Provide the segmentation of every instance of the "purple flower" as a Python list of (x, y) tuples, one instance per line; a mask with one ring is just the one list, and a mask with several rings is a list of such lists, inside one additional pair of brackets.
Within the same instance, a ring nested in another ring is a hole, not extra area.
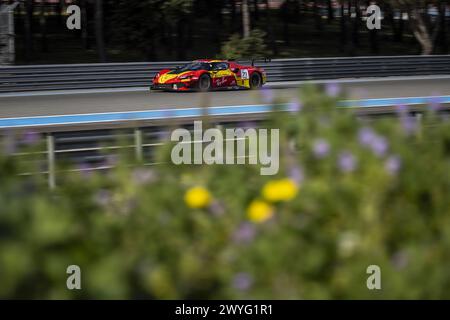
[(247, 273), (237, 273), (233, 278), (232, 282), (232, 286), (236, 289), (240, 291), (247, 291), (251, 286), (253, 281), (252, 280), (251, 276)]
[(157, 134), (157, 138), (158, 142), (162, 142), (167, 141), (170, 139), (170, 132), (168, 131), (159, 131)]
[(370, 128), (368, 127), (364, 127), (360, 129), (358, 133), (358, 140), (361, 145), (366, 146), (370, 146), (375, 138), (376, 136), (375, 132)]
[(329, 152), (330, 147), (327, 141), (323, 139), (319, 139), (315, 141), (313, 145), (313, 152), (316, 157), (320, 159), (326, 157)]
[(288, 109), (290, 112), (297, 113), (302, 110), (302, 104), (298, 99), (294, 99), (289, 103), (288, 108)]
[(256, 232), (254, 225), (250, 223), (246, 222), (243, 222), (234, 233), (232, 237), (233, 241), (233, 242), (241, 244), (242, 243), (248, 243), (252, 241), (254, 239)]
[(245, 129), (249, 129), (250, 127), (250, 129), (255, 128), (257, 127), (256, 123), (253, 121), (245, 121), (240, 124), (241, 127)]
[(403, 251), (398, 251), (392, 256), (391, 261), (394, 267), (398, 270), (404, 269), (409, 264), (409, 260), (407, 252)]
[(383, 137), (379, 136), (375, 136), (373, 140), (370, 145), (371, 149), (375, 155), (380, 156), (378, 157), (384, 156), (388, 149), (388, 144), (387, 140)]
[(263, 88), (260, 92), (261, 92), (263, 102), (268, 104), (273, 102), (274, 99), (274, 95), (272, 90), (267, 88)]
[(222, 203), (218, 201), (213, 201), (209, 207), (210, 212), (214, 215), (216, 216), (220, 216), (224, 214), (225, 213), (225, 209)]
[(91, 176), (93, 172), (94, 168), (90, 165), (87, 163), (82, 163), (77, 166), (77, 170), (79, 171), (82, 176), (86, 178)]
[(11, 155), (16, 152), (17, 148), (16, 140), (14, 135), (10, 133), (8, 133), (4, 139), (3, 144), (3, 152), (7, 155)]
[(327, 95), (332, 97), (336, 97), (340, 94), (341, 90), (341, 89), (338, 83), (334, 82), (330, 82), (332, 83), (327, 83), (326, 86), (325, 90)]
[(401, 105), (396, 106), (396, 110), (398, 114), (398, 115), (403, 116), (407, 114), (409, 110), (409, 108), (405, 105), (401, 104)]
[(415, 118), (412, 116), (404, 115), (406, 116), (401, 117), (401, 124), (404, 132), (408, 135), (410, 135), (416, 132), (418, 128), (417, 122)]
[(138, 168), (133, 170), (132, 174), (132, 178), (134, 182), (138, 185), (144, 185), (152, 182), (155, 181), (156, 177), (155, 173), (153, 170), (142, 168)]
[(113, 167), (116, 166), (119, 161), (119, 159), (118, 155), (115, 155), (111, 154), (106, 156), (103, 162), (103, 166), (109, 167)]
[(355, 170), (356, 168), (356, 161), (355, 157), (351, 153), (347, 151), (344, 151), (339, 154), (338, 159), (338, 166), (342, 172), (351, 172)]
[(302, 183), (304, 179), (304, 173), (302, 169), (300, 167), (296, 166), (289, 170), (289, 176), (294, 182), (298, 184), (298, 185)]
[(433, 97), (432, 96), (429, 106), (432, 112), (436, 112), (440, 111), (441, 107), (441, 99), (437, 96)]
[(397, 174), (401, 167), (401, 161), (399, 157), (397, 156), (391, 156), (386, 160), (385, 165), (385, 169), (389, 174), (393, 175)]
[(94, 197), (94, 201), (97, 205), (102, 206), (106, 206), (110, 203), (112, 199), (112, 195), (111, 194), (108, 190), (101, 190), (97, 192)]
[(39, 133), (31, 131), (27, 131), (24, 135), (23, 138), (23, 142), (27, 145), (33, 145), (37, 143), (39, 141), (40, 137)]

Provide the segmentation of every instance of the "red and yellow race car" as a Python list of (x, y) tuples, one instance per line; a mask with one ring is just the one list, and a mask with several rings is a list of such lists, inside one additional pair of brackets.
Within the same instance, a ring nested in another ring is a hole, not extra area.
[(240, 65), (233, 61), (225, 60), (214, 60), (204, 59), (202, 60), (196, 60), (183, 66), (171, 70), (165, 69), (159, 72), (154, 78), (150, 89), (154, 90), (189, 91), (189, 90), (206, 91), (222, 88), (240, 88), (255, 89), (259, 88), (266, 83), (267, 77), (264, 69), (254, 66), (252, 60), (252, 66), (248, 66)]

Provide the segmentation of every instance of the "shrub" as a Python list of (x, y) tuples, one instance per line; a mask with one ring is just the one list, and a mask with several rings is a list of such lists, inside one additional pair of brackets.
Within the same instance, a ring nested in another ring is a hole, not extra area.
[(258, 57), (267, 57), (270, 53), (264, 41), (265, 36), (265, 32), (255, 29), (250, 32), (250, 36), (246, 38), (242, 38), (237, 34), (232, 35), (227, 42), (224, 43), (221, 50), (221, 57), (225, 59), (234, 59)]

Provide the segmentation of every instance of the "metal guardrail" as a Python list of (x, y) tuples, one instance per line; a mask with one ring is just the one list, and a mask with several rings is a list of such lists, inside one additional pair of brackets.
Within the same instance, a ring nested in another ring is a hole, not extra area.
[[(77, 64), (55, 65), (7, 66), (0, 68), (0, 93), (49, 90), (86, 89), (109, 88), (144, 87), (150, 86), (153, 78), (159, 70), (166, 68), (172, 68), (186, 62), (144, 62), (140, 63)], [(373, 57), (282, 59), (275, 59), (270, 62), (255, 62), (256, 65), (266, 69), (269, 82), (283, 82), (307, 80), (372, 77), (423, 75), (450, 75), (450, 55), (438, 55), (434, 56), (395, 56)], [(250, 61), (238, 61), (249, 65)]]
[[(115, 157), (124, 151), (139, 164), (152, 165), (158, 164), (156, 156), (158, 149), (170, 140), (170, 128), (175, 124), (161, 123), (150, 124), (142, 122), (131, 126), (120, 128), (115, 127), (89, 130), (67, 129), (63, 131), (44, 129), (38, 133), (39, 139), (45, 147), (37, 154), (16, 153), (17, 158), (31, 156), (34, 161), (39, 161), (40, 172), (25, 172), (21, 175), (43, 174), (47, 176), (49, 187), (53, 188), (57, 185), (57, 181), (59, 164), (64, 163), (69, 165), (69, 171), (87, 172), (110, 169), (115, 166)], [(265, 118), (257, 117), (241, 119), (234, 117), (230, 119), (213, 118), (211, 124), (224, 128), (231, 127), (247, 128), (252, 126), (257, 127)], [(379, 117), (391, 116), (397, 112), (393, 107), (375, 107), (355, 109), (357, 115), (365, 118), (369, 117), (374, 120)], [(420, 123), (424, 110), (422, 105), (415, 105), (409, 107), (410, 114)], [(193, 127), (192, 119), (177, 119), (176, 127), (183, 127), (192, 131)], [(450, 113), (450, 108), (446, 106), (442, 108), (442, 112)], [(18, 143), (22, 143), (19, 138)]]

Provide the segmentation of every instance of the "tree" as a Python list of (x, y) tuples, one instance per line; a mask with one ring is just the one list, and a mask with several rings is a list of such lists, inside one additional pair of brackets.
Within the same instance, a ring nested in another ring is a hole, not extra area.
[(321, 31), (323, 30), (323, 26), (322, 21), (320, 10), (318, 2), (320, 1), (316, 0), (314, 1), (313, 2), (313, 12), (316, 29), (319, 31)]
[(47, 2), (46, 0), (42, 0), (41, 4), (40, 5), (40, 15), (39, 20), (41, 35), (41, 39), (42, 51), (44, 52), (48, 52), (47, 31)]
[(250, 18), (249, 13), (248, 0), (242, 0), (241, 8), (242, 12), (243, 30), (243, 36), (244, 38), (249, 37), (250, 33)]
[(290, 34), (289, 30), (290, 10), (291, 10), (290, 6), (290, 2), (289, 0), (285, 0), (282, 4), (280, 10), (281, 8), (281, 18), (283, 25), (283, 38), (286, 45), (290, 45)]
[(440, 22), (431, 23), (428, 19), (427, 9), (430, 2), (423, 0), (391, 0), (390, 2), (394, 7), (402, 9), (408, 13), (410, 21), (410, 26), (415, 37), (421, 47), (421, 51), (423, 55), (428, 55), (433, 53), (437, 36), (438, 36), (440, 27)]
[(232, 33), (236, 32), (238, 30), (237, 25), (238, 25), (237, 20), (236, 5), (236, 1), (234, 0), (229, 0), (229, 4), (231, 17), (230, 22), (231, 24), (230, 29)]
[[(359, 45), (359, 26), (361, 17), (360, 13), (359, 2), (358, 0), (354, 0), (353, 3), (352, 11), (351, 15), (352, 21), (352, 32), (351, 30), (352, 36), (352, 43), (351, 50), (350, 54), (354, 56), (356, 49)], [(351, 5), (351, 1), (350, 0), (349, 5), (350, 6)], [(349, 11), (351, 11), (350, 9), (349, 7)]]
[(345, 48), (347, 44), (347, 17), (345, 7), (345, 2), (343, 1), (341, 1), (340, 6), (341, 15), (340, 22), (340, 27), (341, 31), (340, 35), (341, 51), (345, 51)]
[(89, 49), (90, 47), (88, 36), (88, 20), (87, 16), (88, 14), (87, 5), (87, 0), (80, 0), (81, 16), (81, 33), (82, 45), (85, 50)]
[(66, 6), (65, 0), (59, 0), (58, 5), (58, 15), (59, 25), (64, 25), (64, 16), (63, 16), (65, 12)]
[(278, 55), (278, 50), (277, 45), (275, 39), (272, 21), (271, 16), (271, 11), (270, 7), (269, 0), (265, 0), (265, 4), (266, 22), (266, 27), (268, 38), (269, 44), (274, 55)]
[(96, 0), (95, 3), (95, 28), (96, 40), (97, 50), (100, 62), (106, 62), (106, 52), (104, 40), (103, 19), (103, 0)]
[(447, 1), (445, 1), (439, 4), (439, 10), (440, 30), (438, 38), (439, 42), (439, 46), (440, 45), (443, 52), (444, 53), (448, 53), (447, 31), (446, 13), (447, 7)]
[(179, 60), (184, 60), (186, 57), (186, 50), (189, 46), (186, 40), (188, 38), (187, 35), (186, 29), (193, 19), (187, 19), (192, 11), (193, 0), (166, 0), (162, 5), (161, 9), (163, 12), (166, 19), (163, 23), (167, 23), (176, 30), (176, 58)]
[[(115, 27), (112, 31), (114, 39), (118, 46), (127, 50), (132, 48), (142, 51), (145, 55), (145, 59), (150, 60), (156, 60), (157, 56), (155, 48), (158, 37), (163, 37), (164, 40), (168, 40), (162, 45), (166, 45), (170, 48), (167, 51), (171, 52), (170, 33), (165, 32), (170, 26), (162, 22), (166, 20), (166, 12), (162, 11), (161, 2), (156, 0), (147, 0), (143, 1), (137, 0), (117, 0), (115, 4), (112, 16), (112, 21)], [(156, 31), (159, 25), (159, 32)]]
[(269, 53), (266, 46), (264, 40), (266, 34), (262, 31), (257, 29), (253, 29), (248, 37), (241, 38), (238, 34), (232, 35), (228, 41), (224, 43), (221, 54), (221, 58), (230, 59), (234, 59), (256, 57), (266, 57)]
[(26, 53), (25, 53), (27, 62), (28, 61), (30, 61), (33, 53), (33, 42), (32, 25), (33, 11), (34, 9), (33, 0), (26, 0), (25, 3), (25, 12), (26, 10), (24, 22), (25, 28), (25, 49)]
[(328, 19), (328, 23), (331, 23), (334, 18), (334, 13), (332, 4), (332, 0), (327, 0)]

